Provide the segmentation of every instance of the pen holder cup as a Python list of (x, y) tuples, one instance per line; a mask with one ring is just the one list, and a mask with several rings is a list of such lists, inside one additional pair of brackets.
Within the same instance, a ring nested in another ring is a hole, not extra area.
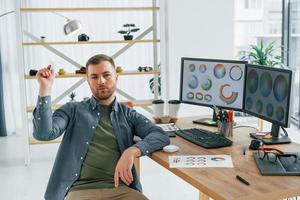
[(233, 123), (231, 122), (218, 122), (218, 134), (223, 135), (225, 137), (232, 137), (233, 135)]

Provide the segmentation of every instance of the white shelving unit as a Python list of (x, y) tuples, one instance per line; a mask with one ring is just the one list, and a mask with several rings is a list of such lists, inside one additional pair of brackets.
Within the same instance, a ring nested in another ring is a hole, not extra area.
[[(152, 7), (104, 7), (72, 8), (24, 8), (20, 6), (20, 0), (16, 0), (17, 21), (20, 24), (17, 24), (18, 40), (20, 47), (18, 51), (19, 57), (19, 65), (24, 66), (19, 75), (22, 81), (20, 85), (24, 99), (23, 105), (24, 113), (22, 113), (23, 129), (24, 133), (25, 159), (25, 165), (30, 165), (30, 146), (33, 145), (47, 144), (60, 143), (61, 138), (51, 141), (38, 141), (30, 137), (28, 121), (28, 113), (31, 113), (34, 109), (34, 105), (27, 105), (26, 84), (30, 81), (35, 79), (35, 77), (24, 74), (25, 69), (24, 48), (26, 46), (42, 46), (58, 56), (72, 64), (78, 68), (82, 66), (52, 46), (58, 45), (75, 45), (74, 48), (78, 45), (95, 45), (108, 44), (112, 45), (117, 44), (124, 44), (124, 47), (111, 56), (115, 59), (120, 55), (129, 50), (131, 46), (145, 43), (149, 43), (153, 44), (153, 61), (154, 71), (142, 72), (132, 70), (124, 71), (118, 75), (122, 76), (153, 76), (155, 85), (153, 99), (134, 99), (128, 92), (117, 89), (117, 93), (124, 97), (133, 103), (133, 106), (138, 106), (143, 108), (148, 112), (152, 113), (151, 105), (153, 100), (158, 98), (158, 77), (162, 72), (157, 68), (158, 64), (158, 42), (161, 45), (160, 40), (157, 36), (157, 24), (160, 22), (166, 22), (162, 19), (158, 19), (157, 12), (161, 11), (157, 4), (156, 0), (152, 0)], [(147, 29), (134, 39), (130, 41), (120, 40), (86, 41), (88, 42), (66, 41), (50, 41), (44, 42), (42, 41), (31, 33), (22, 29), (22, 18), (26, 13), (35, 12), (57, 12), (55, 11), (80, 12), (82, 11), (87, 12), (91, 11), (96, 12), (100, 12), (104, 11), (106, 12), (123, 11), (128, 12), (137, 11), (141, 12), (143, 11), (152, 12), (152, 19), (153, 25)], [(54, 110), (61, 106), (60, 101), (76, 88), (85, 82), (85, 74), (80, 74), (68, 73), (64, 75), (56, 75), (56, 78), (61, 79), (70, 78), (81, 79), (70, 87), (65, 90), (62, 94), (52, 101), (52, 110)], [(161, 56), (160, 65), (164, 66), (164, 59), (166, 47), (161, 46), (164, 50), (164, 52), (160, 51)], [(152, 39), (142, 39), (148, 34), (152, 32)], [(22, 39), (28, 37), (31, 41), (29, 42)], [(159, 18), (163, 18), (161, 14)]]

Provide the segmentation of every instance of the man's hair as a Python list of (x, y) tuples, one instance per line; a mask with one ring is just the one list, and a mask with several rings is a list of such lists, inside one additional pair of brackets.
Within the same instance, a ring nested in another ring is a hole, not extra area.
[(102, 54), (99, 54), (95, 55), (90, 58), (89, 59), (86, 64), (86, 71), (88, 71), (88, 66), (91, 65), (95, 65), (99, 64), (103, 61), (108, 61), (113, 67), (114, 68), (115, 68), (115, 64), (112, 58), (106, 55)]

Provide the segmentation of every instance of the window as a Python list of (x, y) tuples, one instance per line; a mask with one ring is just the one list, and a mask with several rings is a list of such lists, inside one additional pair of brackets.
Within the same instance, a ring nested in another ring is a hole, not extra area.
[[(237, 58), (240, 58), (240, 55), (249, 50), (249, 44), (257, 44), (261, 40), (267, 43), (274, 41), (276, 41), (275, 45), (279, 47), (281, 46), (282, 36), (282, 0), (236, 0), (235, 3), (236, 3), (235, 36), (235, 54)], [(239, 6), (242, 4), (244, 7)], [(243, 1), (243, 4), (240, 2)]]
[(300, 129), (300, 121), (299, 117), (300, 111), (300, 97), (299, 99), (300, 89), (299, 85), (300, 79), (300, 56), (299, 58), (300, 52), (300, 0), (291, 0), (290, 3), (290, 20), (289, 24), (290, 26), (290, 30), (288, 38), (289, 44), (289, 52), (288, 63), (291, 68), (295, 70), (294, 83), (294, 98), (293, 105), (292, 122), (294, 122), (299, 125), (298, 126)]

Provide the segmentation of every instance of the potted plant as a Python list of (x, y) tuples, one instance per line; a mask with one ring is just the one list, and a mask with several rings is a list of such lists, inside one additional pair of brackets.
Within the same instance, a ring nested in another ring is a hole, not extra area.
[(263, 65), (266, 66), (273, 67), (277, 66), (284, 67), (282, 60), (282, 57), (279, 55), (277, 55), (281, 52), (278, 52), (276, 53), (277, 48), (276, 50), (274, 46), (275, 41), (274, 41), (270, 43), (265, 47), (263, 41), (261, 40), (258, 45), (250, 45), (250, 50), (248, 53), (250, 63), (253, 64)]
[(130, 34), (136, 32), (140, 30), (139, 28), (134, 28), (135, 26), (135, 24), (125, 24), (122, 26), (128, 30), (122, 30), (118, 31), (118, 33), (123, 34), (124, 40), (131, 40), (133, 39), (133, 35)]
[(74, 102), (75, 100), (76, 94), (77, 93), (73, 92), (69, 95), (70, 99), (70, 102)]
[[(149, 81), (149, 86), (152, 93), (154, 94), (154, 77), (152, 77)], [(159, 74), (158, 77), (158, 95), (161, 96), (161, 78)], [(157, 68), (159, 71), (160, 69), (160, 63)]]

